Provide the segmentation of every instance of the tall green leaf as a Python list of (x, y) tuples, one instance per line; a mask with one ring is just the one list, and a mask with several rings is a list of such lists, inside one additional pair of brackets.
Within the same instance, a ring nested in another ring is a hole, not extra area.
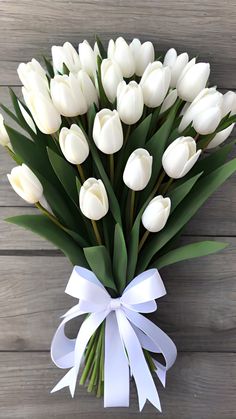
[(173, 212), (180, 203), (187, 195), (191, 190), (202, 174), (204, 172), (201, 172), (191, 178), (187, 180), (182, 184), (168, 192), (168, 196), (171, 200), (171, 213)]
[(72, 238), (56, 225), (49, 219), (42, 215), (23, 215), (7, 218), (6, 221), (17, 225), (25, 228), (41, 236), (52, 243), (64, 253), (69, 259), (73, 265), (79, 265), (84, 267), (88, 266), (83, 253), (80, 247), (75, 242)]
[(117, 223), (115, 227), (114, 241), (113, 264), (113, 270), (119, 292), (122, 293), (123, 289), (124, 289), (126, 284), (127, 264), (127, 252), (125, 240), (123, 232), (121, 226)]
[(116, 290), (116, 287), (113, 279), (112, 266), (109, 254), (105, 246), (101, 245), (102, 246), (97, 246), (84, 248), (85, 257), (91, 269), (97, 277), (103, 284), (106, 287)]
[(236, 158), (227, 163), (212, 172), (207, 176), (199, 180), (192, 190), (178, 207), (168, 221), (166, 227), (159, 233), (154, 235), (145, 246), (140, 255), (138, 266), (138, 272), (143, 272), (149, 264), (156, 253), (187, 223), (212, 193), (228, 178), (236, 171)]
[(227, 246), (227, 243), (220, 242), (214, 241), (203, 241), (201, 242), (193, 243), (182, 246), (173, 250), (172, 250), (156, 260), (151, 264), (151, 267), (154, 268), (160, 269), (164, 267), (181, 261), (199, 257), (204, 256), (215, 253), (223, 249)]

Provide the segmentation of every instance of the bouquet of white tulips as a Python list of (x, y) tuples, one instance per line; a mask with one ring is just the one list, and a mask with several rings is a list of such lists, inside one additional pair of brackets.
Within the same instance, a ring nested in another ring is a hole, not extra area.
[[(178, 247), (178, 239), (186, 224), (207, 199), (236, 169), (236, 159), (227, 159), (235, 141), (223, 143), (230, 135), (236, 121), (236, 96), (234, 92), (220, 93), (217, 88), (209, 86), (210, 64), (189, 59), (187, 52), (179, 54), (172, 48), (162, 57), (156, 53), (151, 42), (141, 42), (135, 38), (129, 45), (122, 37), (109, 41), (107, 50), (97, 37), (93, 49), (86, 40), (78, 45), (78, 53), (68, 41), (62, 46), (52, 46), (52, 60), (45, 59), (45, 69), (34, 59), (28, 63), (21, 63), (18, 68), (24, 102), (10, 90), (14, 112), (1, 105), (4, 112), (21, 128), (17, 131), (0, 119), (0, 142), (17, 164), (8, 175), (9, 182), (17, 194), (27, 202), (37, 206), (39, 215), (24, 215), (8, 218), (7, 221), (26, 228), (50, 241), (68, 257), (74, 268), (65, 292), (79, 299), (79, 303), (67, 312), (53, 339), (51, 352), (53, 361), (61, 368), (70, 368), (68, 372), (52, 391), (68, 386), (73, 396), (78, 373), (82, 384), (99, 396), (104, 395), (105, 406), (128, 406), (130, 375), (135, 381), (141, 410), (147, 398), (160, 410), (160, 402), (152, 379), (154, 372), (164, 385), (166, 372), (176, 359), (175, 345), (168, 336), (142, 314), (157, 310), (155, 300), (165, 294), (165, 289), (157, 269), (184, 260), (212, 253), (224, 248), (226, 244), (213, 241), (202, 241)], [(64, 332), (65, 323), (82, 314), (87, 314), (75, 340), (67, 338)], [(155, 353), (162, 353), (165, 359), (164, 365), (156, 360)]]

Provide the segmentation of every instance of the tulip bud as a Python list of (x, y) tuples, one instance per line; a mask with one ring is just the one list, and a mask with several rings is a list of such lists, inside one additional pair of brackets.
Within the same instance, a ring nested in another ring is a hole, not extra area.
[(123, 175), (123, 180), (126, 185), (132, 190), (136, 191), (143, 190), (147, 185), (150, 179), (152, 171), (152, 163), (153, 159), (146, 149), (139, 148), (134, 151), (130, 156), (126, 164), (125, 169)]
[(97, 59), (98, 57), (102, 58), (100, 52), (98, 45), (98, 44), (96, 41), (94, 44), (94, 49), (95, 59), (97, 63)]
[(79, 55), (81, 63), (81, 67), (87, 72), (89, 76), (93, 78), (96, 72), (97, 65), (96, 60), (96, 54), (90, 45), (85, 39), (82, 43), (80, 43), (78, 47), (79, 51)]
[(43, 193), (43, 188), (39, 180), (27, 165), (23, 164), (20, 166), (14, 167), (11, 171), (11, 173), (7, 175), (9, 181), (12, 187), (17, 194), (27, 202), (31, 204), (35, 204), (35, 203), (39, 202), (42, 197)]
[(117, 92), (117, 88), (119, 84), (123, 79), (122, 73), (120, 68), (118, 64), (114, 61), (110, 59), (104, 59), (101, 64), (101, 77), (104, 90), (107, 97), (111, 103), (113, 103), (116, 97)]
[(207, 149), (211, 149), (218, 146), (224, 142), (229, 136), (231, 133), (233, 129), (235, 124), (231, 124), (231, 125), (216, 134), (208, 145), (207, 148)]
[(175, 89), (171, 90), (170, 91), (164, 100), (161, 106), (160, 113), (161, 114), (163, 113), (170, 108), (171, 108), (176, 101), (177, 99), (177, 90)]
[(1, 145), (5, 147), (11, 148), (11, 145), (10, 140), (4, 125), (4, 119), (2, 115), (0, 113), (0, 145)]
[(27, 91), (23, 86), (22, 91), (25, 102), (31, 113), (37, 126), (40, 130), (42, 132), (46, 134), (51, 134), (57, 131), (61, 124), (61, 117), (59, 113), (56, 108), (55, 108), (49, 95), (43, 95), (42, 93), (33, 91)]
[(196, 151), (196, 143), (192, 137), (179, 137), (168, 146), (164, 153), (162, 157), (162, 164), (165, 171), (169, 177), (176, 179), (180, 178), (186, 175), (194, 165), (201, 154), (201, 150)]
[(18, 67), (17, 71), (20, 79), (24, 87), (28, 90), (36, 90), (41, 92), (45, 94), (49, 92), (49, 86), (45, 71), (38, 61), (34, 59), (27, 63), (21, 63)]
[(142, 116), (144, 103), (143, 102), (143, 97), (142, 90), (141, 86), (134, 81), (129, 82), (127, 85), (125, 81), (123, 81), (118, 85), (117, 92), (117, 108), (121, 121), (129, 125), (135, 124)]
[(222, 117), (222, 94), (214, 88), (206, 88), (201, 91), (183, 114), (183, 117), (179, 126), (179, 132), (183, 131), (191, 122), (194, 128), (198, 133), (203, 135), (208, 134), (214, 132), (218, 125)]
[(77, 52), (70, 42), (65, 42), (63, 46), (52, 46), (51, 50), (53, 63), (54, 72), (55, 74), (59, 72), (59, 73), (63, 74), (63, 64), (65, 64), (69, 71), (72, 72), (78, 72), (81, 67), (79, 56)]
[(95, 143), (99, 150), (106, 154), (111, 154), (115, 153), (120, 150), (123, 144), (123, 134), (122, 125), (117, 111), (115, 110), (112, 111), (108, 109), (103, 109), (97, 113), (95, 119), (93, 129), (93, 138)]
[(170, 83), (171, 76), (171, 72), (169, 67), (164, 67), (160, 61), (155, 61), (147, 66), (146, 70), (145, 70), (140, 82), (141, 87), (142, 87), (144, 102), (145, 105), (151, 108), (157, 107), (161, 105), (168, 91)]
[(24, 119), (27, 124), (36, 135), (37, 133), (36, 127), (33, 120), (29, 114), (22, 105), (20, 101), (18, 100), (17, 99), (18, 105), (19, 107), (21, 112)]
[(153, 233), (159, 232), (159, 231), (163, 229), (166, 224), (168, 218), (170, 213), (171, 206), (171, 202), (170, 198), (165, 198), (164, 199), (162, 195), (159, 195), (151, 200), (144, 211), (142, 217), (142, 223), (145, 228), (149, 231)]
[(80, 70), (77, 75), (77, 77), (79, 81), (81, 90), (84, 97), (86, 101), (88, 109), (94, 102), (97, 106), (98, 102), (98, 98), (97, 91), (91, 79), (88, 75), (84, 70)]
[(210, 67), (209, 63), (196, 63), (196, 59), (194, 58), (185, 66), (182, 72), (179, 77), (177, 84), (177, 88), (178, 96), (182, 99), (187, 101), (192, 102), (195, 98), (200, 92), (201, 90), (205, 88), (210, 72)]
[(187, 64), (189, 60), (188, 54), (187, 53), (183, 53), (179, 55), (177, 55), (176, 49), (172, 48), (167, 51), (167, 52), (164, 58), (164, 63), (163, 61), (164, 66), (168, 66), (170, 68), (171, 72), (171, 76), (170, 87), (175, 88), (177, 84), (179, 78), (183, 70)]
[(222, 114), (222, 118), (226, 116), (226, 115), (230, 113), (230, 117), (231, 116), (236, 114), (236, 93), (232, 91), (229, 91), (223, 95)]
[(142, 45), (139, 39), (135, 38), (130, 44), (129, 46), (132, 52), (134, 58), (135, 64), (135, 74), (139, 76), (142, 76), (148, 64), (153, 62), (155, 57), (155, 54), (153, 45), (150, 41), (144, 42)]
[(88, 178), (81, 187), (79, 197), (80, 208), (83, 214), (88, 218), (95, 221), (100, 219), (104, 217), (107, 213), (109, 208), (109, 204), (107, 195), (106, 190), (103, 183), (100, 179), (98, 180), (94, 178)]
[(122, 37), (118, 37), (115, 42), (112, 39), (109, 41), (107, 54), (109, 58), (115, 61), (119, 66), (121, 70), (124, 77), (128, 78), (132, 76), (134, 74), (135, 70), (135, 63), (134, 58), (132, 52), (127, 43)]
[(72, 72), (68, 75), (56, 75), (51, 81), (51, 86), (50, 84), (52, 100), (55, 106), (60, 113), (60, 114), (65, 116), (70, 117), (81, 115), (87, 112), (87, 104), (84, 96), (81, 90), (80, 82)]
[(89, 147), (87, 141), (83, 132), (77, 124), (72, 124), (70, 129), (63, 127), (60, 132), (59, 138), (59, 142), (62, 152), (65, 157), (70, 163), (78, 165), (83, 163), (87, 158), (89, 154)]

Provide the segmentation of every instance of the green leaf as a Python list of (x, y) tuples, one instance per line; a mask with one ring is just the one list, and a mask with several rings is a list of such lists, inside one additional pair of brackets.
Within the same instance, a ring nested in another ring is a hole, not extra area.
[[(11, 96), (12, 104), (14, 108), (16, 115), (18, 119), (18, 124), (33, 137), (35, 138), (37, 137), (25, 120), (25, 119), (22, 114), (18, 101), (19, 100), (14, 92), (11, 88), (9, 88), (10, 96)], [(32, 119), (33, 119), (31, 114), (27, 107), (21, 102), (20, 101), (21, 104)]]
[(127, 252), (125, 240), (124, 235), (122, 229), (119, 224), (116, 224), (115, 228), (114, 241), (113, 264), (113, 270), (119, 292), (122, 293), (123, 289), (124, 289), (126, 284), (127, 264)]
[(20, 122), (15, 114), (4, 105), (2, 104), (0, 104), (1, 109), (13, 120), (20, 126), (21, 126)]
[(151, 267), (154, 268), (160, 269), (164, 267), (181, 261), (208, 255), (219, 251), (225, 248), (229, 244), (215, 241), (201, 241), (203, 242), (192, 243), (172, 250), (166, 254), (159, 258), (151, 264)]
[(179, 204), (187, 195), (191, 190), (195, 184), (202, 174), (204, 172), (201, 172), (189, 179), (187, 181), (168, 192), (168, 196), (171, 200), (171, 213), (174, 211)]
[(112, 268), (110, 257), (108, 252), (105, 246), (96, 246), (84, 248), (85, 257), (91, 269), (97, 277), (103, 284), (106, 287), (116, 290), (116, 287), (113, 279)]
[(145, 246), (140, 255), (138, 266), (138, 272), (144, 271), (151, 261), (154, 256), (172, 237), (176, 235), (181, 228), (187, 223), (202, 205), (219, 186), (236, 171), (236, 159), (234, 159), (215, 170), (205, 177), (199, 180), (187, 196), (181, 203), (168, 221), (166, 227), (152, 238)]
[(104, 59), (108, 56), (107, 55), (106, 51), (98, 35), (95, 36), (95, 41), (97, 42), (98, 48), (101, 55), (102, 59)]
[(23, 215), (7, 218), (6, 221), (17, 225), (25, 228), (41, 236), (47, 240), (51, 242), (64, 253), (66, 257), (70, 260), (73, 265), (79, 265), (84, 267), (88, 266), (83, 253), (79, 246), (75, 243), (73, 239), (69, 236), (49, 219), (42, 215)]
[(54, 72), (52, 64), (44, 55), (43, 57), (47, 71), (51, 79), (52, 78), (54, 77)]

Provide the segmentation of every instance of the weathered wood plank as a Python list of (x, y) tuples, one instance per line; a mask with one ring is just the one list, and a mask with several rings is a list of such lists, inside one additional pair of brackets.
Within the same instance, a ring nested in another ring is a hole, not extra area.
[[(131, 399), (130, 408), (111, 408), (103, 409), (103, 401), (88, 393), (84, 387), (77, 387), (75, 399), (71, 399), (67, 388), (50, 396), (50, 390), (66, 371), (57, 369), (51, 362), (49, 353), (39, 353), (0, 353), (1, 379), (0, 393), (1, 413), (4, 419), (41, 419), (45, 417), (59, 419), (71, 419), (75, 417), (86, 419), (93, 417), (97, 419), (104, 418), (119, 419), (122, 415), (122, 419), (135, 418), (139, 415), (136, 392), (133, 381), (131, 387)], [(158, 385), (163, 411), (162, 415), (163, 419), (197, 419), (201, 418), (208, 419), (234, 419), (236, 408), (236, 354), (180, 353), (174, 367), (168, 373), (168, 383), (165, 390)], [(156, 418), (158, 414), (153, 406), (147, 403), (142, 412), (142, 419)]]
[(19, 62), (29, 60), (33, 57), (37, 58), (42, 55), (50, 53), (50, 46), (54, 44), (60, 44), (68, 40), (76, 44), (85, 38), (92, 40), (95, 33), (99, 33), (106, 42), (110, 37), (122, 34), (131, 39), (135, 36), (140, 36), (143, 40), (150, 39), (154, 41), (161, 52), (171, 46), (177, 47), (179, 51), (186, 50), (192, 55), (198, 55), (200, 59), (210, 60), (212, 65), (212, 82), (222, 87), (236, 87), (235, 74), (236, 55), (235, 36), (235, 24), (236, 12), (234, 0), (229, 0), (226, 8), (224, 3), (217, 0), (211, 0), (207, 3), (202, 0), (195, 0), (191, 2), (184, 0), (177, 2), (173, 0), (168, 0), (168, 11), (165, 0), (158, 1), (150, 0), (144, 3), (140, 0), (127, 2), (122, 0), (116, 6), (112, 0), (101, 1), (73, 1), (69, 2), (56, 0), (50, 3), (45, 0), (35, 2), (32, 13), (28, 0), (20, 1), (12, 0), (1, 3), (1, 24), (0, 31), (1, 49), (0, 84), (18, 84), (18, 79), (16, 73), (16, 69)]
[[(231, 351), (235, 350), (236, 344), (236, 290), (235, 271), (236, 261), (235, 257), (236, 239), (227, 239), (231, 246), (216, 256), (211, 256), (186, 262), (167, 268), (163, 269), (161, 273), (167, 289), (168, 294), (159, 302), (155, 320), (176, 342), (179, 350), (217, 351), (218, 350)], [(63, 257), (0, 256), (1, 281), (0, 294), (0, 350), (47, 350), (54, 332), (59, 323), (59, 316), (73, 305), (74, 299), (63, 293), (72, 268), (69, 262)], [(71, 325), (71, 333), (77, 329), (76, 322)]]

